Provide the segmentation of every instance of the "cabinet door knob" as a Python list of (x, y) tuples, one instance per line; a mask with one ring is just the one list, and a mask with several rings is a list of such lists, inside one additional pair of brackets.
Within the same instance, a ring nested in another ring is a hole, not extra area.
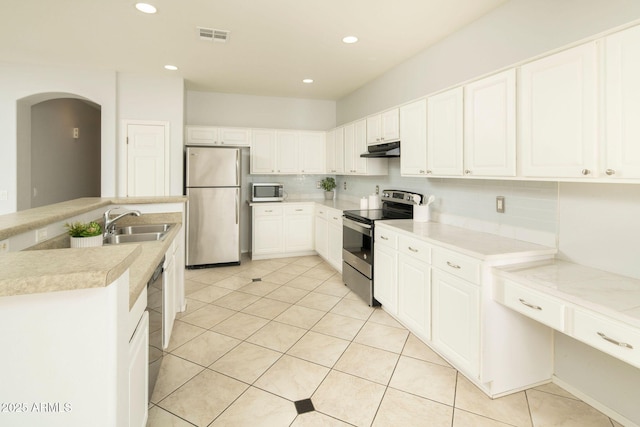
[(605, 175), (611, 176), (615, 174), (616, 172), (615, 170), (611, 169), (606, 169), (605, 173), (607, 174)]
[(431, 170), (427, 170), (426, 173), (427, 174), (432, 174), (432, 171)]
[(386, 237), (381, 235), (380, 238), (383, 240), (390, 240)]
[(467, 175), (470, 175), (472, 173), (471, 170), (467, 169), (463, 172)]
[(591, 174), (591, 171), (588, 169), (583, 169), (581, 172), (583, 176), (585, 176)]
[(302, 173), (304, 173), (304, 170), (301, 170)]
[(425, 170), (420, 170), (419, 172), (420, 174), (424, 174), (425, 172)]
[(449, 261), (447, 261), (447, 265), (452, 268), (456, 269), (460, 269), (461, 267), (459, 265), (452, 263)]

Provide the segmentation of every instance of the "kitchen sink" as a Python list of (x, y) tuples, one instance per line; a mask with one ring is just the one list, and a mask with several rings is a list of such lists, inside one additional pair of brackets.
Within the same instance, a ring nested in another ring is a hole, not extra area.
[(114, 234), (117, 235), (128, 235), (146, 233), (165, 233), (170, 229), (173, 224), (146, 224), (144, 225), (135, 225), (123, 227), (117, 229)]
[(104, 242), (105, 245), (114, 244), (133, 243), (137, 243), (163, 240), (173, 225), (174, 224), (145, 224), (143, 225), (136, 225), (123, 227), (116, 229), (115, 234), (111, 234), (105, 237)]

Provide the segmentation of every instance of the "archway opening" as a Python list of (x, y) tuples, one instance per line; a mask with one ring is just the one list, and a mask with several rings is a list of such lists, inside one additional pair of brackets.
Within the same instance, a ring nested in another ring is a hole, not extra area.
[(101, 106), (79, 95), (64, 93), (42, 93), (19, 99), (17, 106), (17, 211), (51, 204), (82, 197), (99, 197), (101, 193)]

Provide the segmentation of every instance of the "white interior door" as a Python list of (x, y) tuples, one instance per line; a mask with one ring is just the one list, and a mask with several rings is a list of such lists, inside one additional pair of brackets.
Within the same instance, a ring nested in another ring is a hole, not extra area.
[(169, 171), (167, 166), (168, 160), (167, 148), (168, 142), (168, 125), (160, 124), (153, 124), (127, 123), (126, 127), (127, 133), (126, 137), (127, 143), (127, 196), (161, 196), (168, 195)]

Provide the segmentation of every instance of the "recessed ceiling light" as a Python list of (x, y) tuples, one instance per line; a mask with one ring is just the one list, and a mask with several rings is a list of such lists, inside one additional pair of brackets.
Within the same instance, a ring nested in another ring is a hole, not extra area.
[(309, 84), (314, 82), (314, 80), (309, 78), (304, 79), (303, 80), (302, 79), (303, 83)]
[(345, 43), (349, 44), (356, 43), (358, 40), (358, 38), (354, 36), (347, 36), (342, 39), (342, 41)]
[(135, 6), (137, 10), (141, 11), (141, 12), (149, 14), (153, 14), (156, 13), (157, 9), (152, 5), (145, 3), (137, 3)]
[(178, 70), (178, 67), (174, 65), (165, 65), (164, 68), (168, 70), (174, 71)]

